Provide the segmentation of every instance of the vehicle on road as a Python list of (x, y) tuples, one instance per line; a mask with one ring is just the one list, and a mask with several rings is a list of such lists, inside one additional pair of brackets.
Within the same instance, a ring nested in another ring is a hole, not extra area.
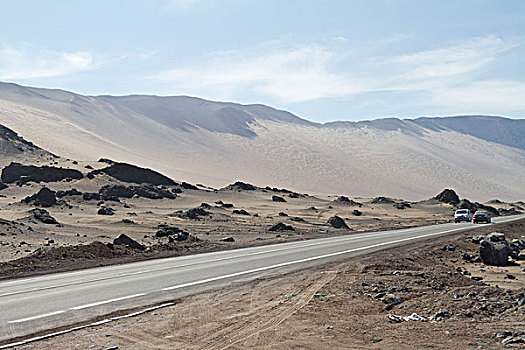
[(472, 214), (470, 210), (468, 209), (459, 209), (455, 211), (454, 218), (454, 222), (457, 223), (463, 221), (469, 222), (472, 221)]
[(477, 223), (482, 222), (491, 223), (491, 214), (487, 211), (479, 211), (479, 210), (475, 212), (473, 219), (473, 223)]

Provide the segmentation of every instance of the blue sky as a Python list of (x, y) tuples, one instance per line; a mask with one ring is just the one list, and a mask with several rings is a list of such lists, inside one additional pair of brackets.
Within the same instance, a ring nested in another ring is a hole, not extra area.
[(267, 104), (315, 121), (358, 120), (391, 116), (406, 117), (470, 114), (487, 114), (525, 118), (525, 0), (467, 1), (394, 1), (232, 0), (57, 1), (3, 0), (0, 16), (0, 80), (34, 86), (60, 88), (86, 94), (130, 94), (191, 95), (213, 100)]

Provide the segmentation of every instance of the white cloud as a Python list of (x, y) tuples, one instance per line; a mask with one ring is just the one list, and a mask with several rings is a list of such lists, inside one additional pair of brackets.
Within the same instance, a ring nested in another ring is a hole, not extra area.
[[(323, 44), (301, 44), (290, 42), (289, 38), (265, 43), (252, 47), (230, 51), (212, 52), (196, 63), (162, 72), (152, 77), (166, 84), (168, 89), (174, 88), (187, 94), (235, 100), (242, 94), (275, 99), (280, 103), (295, 103), (330, 98), (343, 99), (366, 93), (379, 92), (383, 94), (393, 91), (413, 93), (418, 95), (417, 104), (424, 106), (479, 106), (479, 112), (501, 110), (508, 111), (510, 106), (523, 110), (523, 82), (483, 77), (483, 73), (499, 61), (507, 52), (524, 44), (524, 40), (506, 40), (493, 36), (466, 39), (448, 45), (434, 46), (429, 49), (396, 55), (385, 55), (397, 42), (409, 39), (412, 35), (394, 34), (376, 41), (375, 46), (367, 42), (360, 46), (350, 41), (332, 39)], [(494, 86), (499, 91), (490, 93)], [(386, 103), (379, 97), (378, 104)]]
[(171, 70), (155, 75), (154, 79), (170, 82), (187, 91), (206, 91), (216, 96), (225, 97), (247, 89), (253, 92), (260, 93), (287, 102), (298, 102), (321, 98), (346, 96), (357, 93), (365, 87), (356, 81), (351, 82), (329, 71), (330, 62), (337, 59), (332, 51), (323, 46), (315, 44), (309, 45), (287, 45), (280, 41), (274, 41), (248, 49), (216, 52), (212, 53), (197, 64)]
[(5, 45), (0, 47), (0, 79), (26, 79), (51, 77), (68, 75), (74, 73), (91, 70), (98, 65), (92, 53), (87, 51), (83, 51), (67, 52), (63, 51), (59, 52), (42, 49), (28, 44), (25, 44), (18, 47), (13, 47)]

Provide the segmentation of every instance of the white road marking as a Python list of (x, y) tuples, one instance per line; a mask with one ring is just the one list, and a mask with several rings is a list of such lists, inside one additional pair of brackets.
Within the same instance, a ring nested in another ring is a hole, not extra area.
[(197, 281), (190, 282), (161, 289), (164, 291), (168, 291), (178, 289), (210, 282), (239, 276), (248, 274), (277, 268), (321, 259), (340, 255), (382, 246), (413, 240), (421, 238), (444, 234), (456, 231), (462, 230), (465, 228), (457, 228), (450, 230), (444, 231), (396, 240), (392, 241), (375, 244), (363, 247), (350, 249), (346, 250), (322, 255), (286, 262), (262, 267), (225, 275), (219, 276)]
[(63, 310), (59, 310), (61, 311), (57, 311), (39, 315), (34, 316), (16, 320), (8, 321), (8, 323), (20, 323), (29, 321), (39, 319), (56, 315), (61, 314), (66, 312)]
[(140, 294), (136, 294), (117, 298), (92, 303), (74, 307), (70, 308), (70, 310), (79, 310), (92, 307), (110, 303), (125, 300), (142, 296), (146, 295), (146, 293), (138, 293)]

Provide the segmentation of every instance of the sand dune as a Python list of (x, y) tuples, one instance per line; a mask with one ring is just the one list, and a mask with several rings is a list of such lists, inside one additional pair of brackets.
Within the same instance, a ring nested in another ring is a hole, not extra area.
[[(446, 187), (452, 187), (461, 195), (479, 201), (498, 198), (510, 201), (521, 200), (525, 197), (525, 152), (517, 135), (524, 123), (516, 124), (518, 128), (511, 127), (507, 139), (504, 127), (493, 135), (479, 130), (469, 134), (456, 125), (446, 125), (441, 121), (401, 121), (397, 119), (356, 123), (334, 123), (323, 125), (308, 122), (289, 113), (258, 105), (250, 106), (214, 102), (184, 97), (164, 98), (143, 96), (119, 97), (88, 97), (57, 90), (26, 88), (3, 83), (0, 87), (0, 122), (46, 150), (72, 159), (91, 160), (106, 157), (155, 169), (175, 179), (221, 187), (238, 179), (260, 185), (279, 186), (302, 192), (372, 197), (382, 195), (415, 200), (431, 197)], [(471, 130), (476, 123), (475, 116), (460, 125)], [(506, 123), (508, 119), (493, 120)]]

